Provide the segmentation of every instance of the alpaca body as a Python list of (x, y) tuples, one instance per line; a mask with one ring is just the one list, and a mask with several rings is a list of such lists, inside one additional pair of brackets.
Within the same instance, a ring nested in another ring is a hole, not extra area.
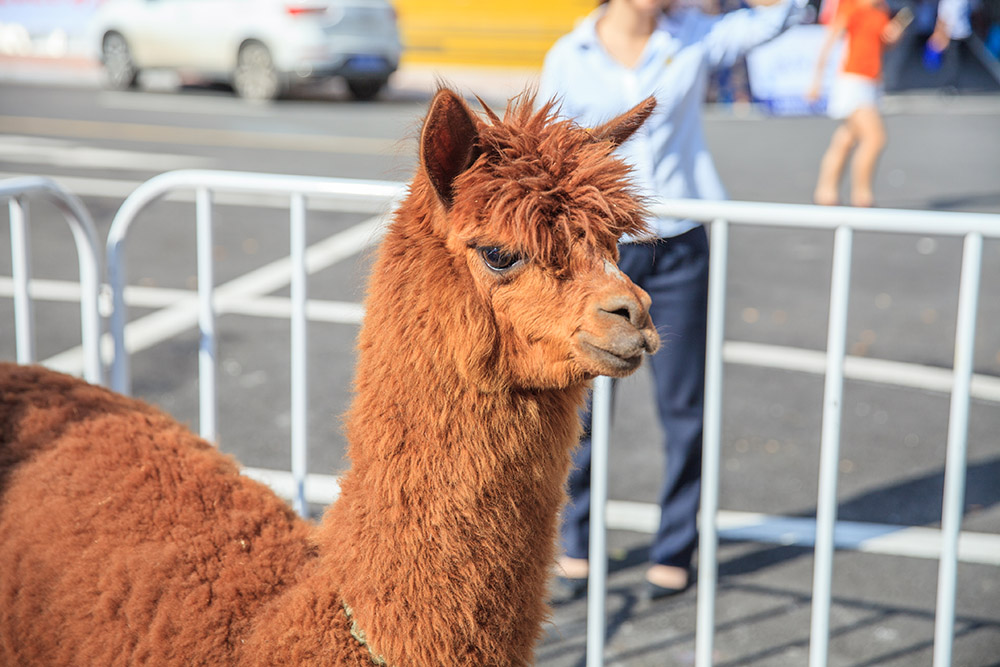
[(659, 341), (648, 315), (649, 299), (615, 267), (617, 238), (642, 230), (641, 208), (629, 191), (626, 167), (610, 156), (653, 109), (650, 102), (590, 132), (552, 119), (550, 107), (533, 113), (530, 100), (486, 125), (450, 90), (435, 95), (421, 138), (421, 167), (380, 248), (369, 285), (352, 404), (346, 422), (351, 467), (342, 478), (340, 497), (316, 527), (301, 520), (267, 488), (240, 475), (237, 464), (151, 406), (37, 367), (0, 366), (0, 665), (145, 664), (387, 666), (530, 665), (546, 612), (546, 582), (554, 557), (557, 512), (579, 428), (577, 415), (590, 379), (599, 374), (626, 376)]
[(296, 581), (315, 558), (309, 528), (265, 487), (239, 474), (234, 462), (159, 411), (146, 405), (39, 367), (0, 366), (0, 492), (0, 665), (228, 664), (262, 606)]

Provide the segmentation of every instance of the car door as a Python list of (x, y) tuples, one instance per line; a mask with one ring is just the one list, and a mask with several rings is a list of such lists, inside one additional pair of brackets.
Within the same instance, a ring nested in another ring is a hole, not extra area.
[(180, 66), (208, 73), (227, 73), (233, 68), (237, 46), (236, 27), (242, 23), (250, 5), (254, 4), (252, 0), (167, 0), (177, 7), (171, 19), (184, 27), (181, 41)]
[(177, 56), (178, 24), (175, 18), (178, 0), (134, 0), (126, 22), (122, 24), (122, 30), (137, 63), (143, 68), (156, 67), (172, 67), (176, 65)]

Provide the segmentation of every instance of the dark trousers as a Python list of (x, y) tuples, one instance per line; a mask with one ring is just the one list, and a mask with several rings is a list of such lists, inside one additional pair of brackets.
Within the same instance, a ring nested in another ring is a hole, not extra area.
[[(700, 226), (682, 235), (648, 244), (631, 243), (620, 246), (620, 268), (638, 285), (647, 291), (652, 299), (651, 316), (661, 335), (661, 349), (650, 359), (655, 386), (655, 399), (664, 436), (666, 468), (658, 502), (661, 509), (660, 523), (650, 550), (651, 563), (688, 568), (697, 542), (697, 514), (700, 498), (708, 275), (708, 243), (705, 229)], [(574, 466), (567, 481), (571, 501), (564, 512), (561, 532), (564, 554), (575, 558), (586, 558), (588, 554), (590, 499), (590, 403), (583, 417), (585, 434), (574, 456)]]

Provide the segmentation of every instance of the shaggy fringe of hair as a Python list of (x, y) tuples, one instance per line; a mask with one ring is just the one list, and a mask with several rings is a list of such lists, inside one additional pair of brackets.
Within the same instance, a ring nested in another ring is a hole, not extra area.
[(559, 118), (554, 103), (550, 101), (535, 110), (535, 94), (526, 93), (513, 100), (501, 119), (484, 105), (491, 122), (480, 127), (481, 153), (475, 165), (456, 180), (456, 191), (463, 193), (455, 205), (464, 209), (452, 218), (462, 226), (457, 230), (460, 234), (490, 235), (487, 241), (505, 246), (549, 267), (563, 266), (571, 245), (581, 242), (598, 247), (613, 247), (623, 235), (641, 236), (649, 232), (645, 203), (628, 181), (632, 169), (623, 161), (611, 156), (615, 148), (610, 142), (596, 141), (588, 130), (569, 120)]

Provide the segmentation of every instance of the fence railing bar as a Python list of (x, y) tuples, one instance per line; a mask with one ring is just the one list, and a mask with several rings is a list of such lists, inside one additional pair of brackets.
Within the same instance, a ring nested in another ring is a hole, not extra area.
[(721, 201), (679, 199), (659, 202), (649, 208), (653, 215), (709, 222), (721, 218), (731, 223), (778, 227), (789, 227), (834, 230), (846, 224), (856, 231), (870, 231), (930, 235), (962, 236), (966, 233), (979, 233), (986, 237), (1000, 238), (1000, 218), (995, 214), (959, 212), (840, 207), (820, 207), (808, 205), (737, 201)]
[(27, 364), (35, 362), (34, 319), (33, 304), (29, 294), (29, 287), (31, 271), (29, 236), (27, 228), (27, 202), (20, 197), (11, 197), (8, 203), (11, 246), (12, 274), (14, 285), (14, 305), (16, 361), (20, 364)]
[(590, 499), (591, 505), (588, 555), (589, 569), (588, 586), (586, 667), (601, 667), (604, 663), (603, 657), (606, 627), (606, 586), (608, 559), (606, 535), (606, 509), (608, 493), (608, 462), (609, 458), (612, 396), (612, 379), (602, 375), (594, 380), (591, 414), (591, 480)]
[(124, 301), (126, 274), (124, 263), (125, 242), (130, 228), (139, 212), (150, 203), (179, 188), (207, 188), (217, 196), (219, 190), (284, 195), (307, 193), (312, 197), (323, 197), (354, 204), (381, 200), (388, 211), (405, 193), (406, 185), (398, 182), (297, 176), (243, 172), (203, 170), (178, 170), (160, 174), (139, 185), (125, 200), (114, 217), (106, 244), (109, 283), (112, 291), (113, 308), (111, 322), (114, 352), (110, 382), (112, 389), (125, 394), (131, 393), (130, 367), (124, 332), (127, 321), (127, 312)]
[[(12, 265), (15, 288), (15, 328), (19, 362), (24, 363), (21, 350), (26, 350), (31, 362), (35, 361), (34, 324), (33, 304), (29, 294), (30, 270), (30, 245), (28, 229), (28, 204), (24, 197), (31, 193), (41, 193), (51, 200), (64, 216), (73, 234), (78, 258), (80, 282), (81, 332), (81, 343), (83, 354), (83, 376), (91, 383), (104, 384), (100, 350), (101, 321), (98, 306), (98, 295), (100, 271), (100, 254), (95, 226), (87, 210), (79, 199), (59, 186), (49, 177), (11, 177), (0, 182), (0, 197), (9, 197), (12, 246)], [(25, 341), (23, 327), (30, 333)]]
[(211, 442), (217, 442), (218, 435), (217, 422), (217, 360), (218, 346), (214, 304), (215, 288), (214, 281), (212, 193), (207, 187), (198, 187), (196, 191), (196, 237), (198, 296), (199, 303), (198, 320), (200, 333), (199, 342), (199, 374), (200, 436)]
[(839, 461), (845, 351), (853, 233), (850, 227), (842, 226), (835, 231), (827, 346), (827, 361), (821, 431), (816, 537), (810, 644), (810, 666), (823, 667), (827, 662), (835, 527), (837, 512), (837, 481)]
[(307, 303), (307, 270), (305, 258), (306, 242), (306, 197), (297, 193), (291, 196), (290, 207), (290, 237), (291, 281), (290, 288), (291, 312), (291, 469), (295, 483), (294, 510), (302, 516), (308, 516), (308, 505), (306, 499), (306, 485), (308, 470), (308, 374), (307, 363), (308, 351), (306, 307)]
[(954, 366), (954, 382), (951, 399), (945, 471), (942, 523), (942, 550), (939, 567), (933, 662), (934, 667), (950, 667), (952, 658), (957, 572), (958, 544), (965, 496), (966, 463), (970, 389), (973, 363), (976, 316), (981, 268), (983, 239), (979, 233), (970, 233), (965, 238), (959, 293)]
[(710, 667), (713, 653), (718, 541), (717, 522), (721, 452), (722, 397), (723, 359), (722, 352), (725, 333), (725, 313), (729, 226), (727, 221), (719, 219), (711, 223), (709, 282), (707, 317), (705, 385), (701, 503), (699, 523), (697, 606), (695, 659), (697, 667)]

